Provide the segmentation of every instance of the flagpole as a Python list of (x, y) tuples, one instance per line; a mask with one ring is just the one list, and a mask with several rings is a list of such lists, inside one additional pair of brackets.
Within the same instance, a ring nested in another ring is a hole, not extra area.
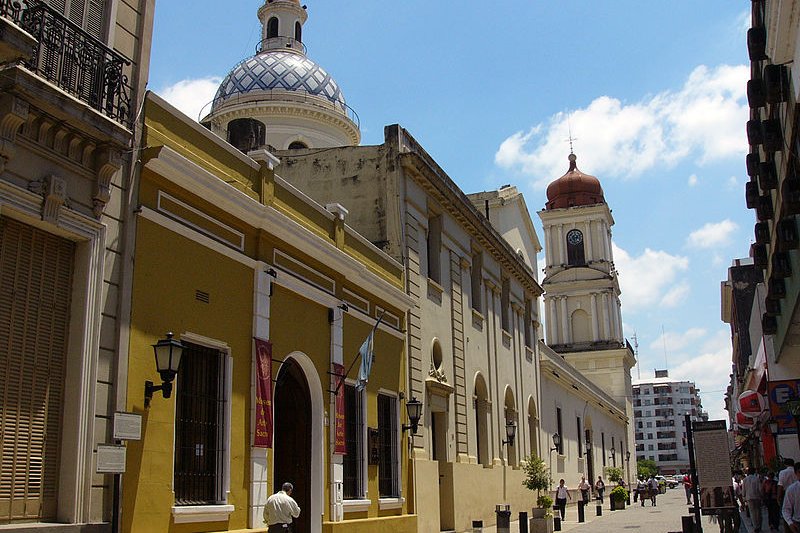
[[(359, 351), (351, 364), (343, 375), (338, 377), (340, 378), (334, 391), (333, 392), (334, 396), (338, 395), (338, 393), (344, 380), (349, 374), (355, 364), (358, 360), (361, 355)], [(379, 317), (371, 332), (371, 334), (377, 329), (379, 325), (382, 321), (385, 311), (383, 311)]]

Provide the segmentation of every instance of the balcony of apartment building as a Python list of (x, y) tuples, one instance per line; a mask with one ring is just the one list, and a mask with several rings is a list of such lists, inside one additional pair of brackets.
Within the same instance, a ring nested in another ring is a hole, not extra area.
[(673, 439), (677, 436), (675, 431), (658, 431), (656, 437), (657, 435), (657, 439)]
[(4, 67), (0, 87), (0, 168), (16, 155), (19, 135), (43, 148), (95, 173), (97, 182), (92, 208), (94, 216), (98, 219), (110, 197), (109, 181), (120, 165), (121, 152), (129, 147), (134, 113), (131, 108), (131, 89), (128, 81), (131, 65), (130, 61), (41, 0), (0, 0), (0, 62)]

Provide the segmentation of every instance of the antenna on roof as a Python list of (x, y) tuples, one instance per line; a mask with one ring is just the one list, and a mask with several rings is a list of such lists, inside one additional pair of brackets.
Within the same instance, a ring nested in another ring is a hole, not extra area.
[(664, 328), (663, 323), (661, 327), (662, 331), (662, 338), (664, 354), (665, 364), (665, 369), (668, 370), (668, 362), (667, 355), (666, 340)]
[(634, 331), (632, 338), (634, 342), (634, 352), (636, 359), (637, 375), (639, 380), (641, 380), (641, 371), (639, 357), (639, 352), (638, 337), (636, 332)]
[(574, 154), (573, 145), (573, 141), (575, 141), (579, 139), (573, 137), (572, 135), (571, 128), (571, 120), (569, 116), (568, 117), (568, 126), (569, 136), (568, 141), (570, 145), (570, 154)]

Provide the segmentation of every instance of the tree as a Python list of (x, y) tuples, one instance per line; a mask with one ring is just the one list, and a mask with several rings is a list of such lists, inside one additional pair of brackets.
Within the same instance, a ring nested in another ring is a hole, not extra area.
[(639, 479), (647, 479), (658, 474), (658, 468), (655, 461), (646, 459), (641, 459), (637, 461), (637, 474)]
[(549, 489), (552, 482), (549, 470), (542, 459), (533, 453), (522, 462), (522, 467), (525, 477), (522, 484), (530, 490), (535, 490), (538, 498), (540, 491)]
[(623, 472), (622, 468), (610, 466), (605, 468), (606, 475), (609, 480), (610, 481), (615, 483), (619, 482), (622, 478)]

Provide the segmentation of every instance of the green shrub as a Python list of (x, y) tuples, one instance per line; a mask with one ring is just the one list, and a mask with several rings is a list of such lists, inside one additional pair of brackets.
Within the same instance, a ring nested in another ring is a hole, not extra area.
[(548, 509), (552, 507), (553, 503), (553, 499), (548, 495), (540, 495), (537, 499), (537, 507), (542, 508)]
[(615, 483), (619, 482), (622, 478), (623, 472), (622, 468), (618, 467), (606, 467), (605, 471), (607, 476), (608, 480)]
[(610, 496), (613, 500), (618, 502), (623, 501), (627, 501), (628, 497), (628, 492), (623, 486), (617, 486), (611, 491)]

